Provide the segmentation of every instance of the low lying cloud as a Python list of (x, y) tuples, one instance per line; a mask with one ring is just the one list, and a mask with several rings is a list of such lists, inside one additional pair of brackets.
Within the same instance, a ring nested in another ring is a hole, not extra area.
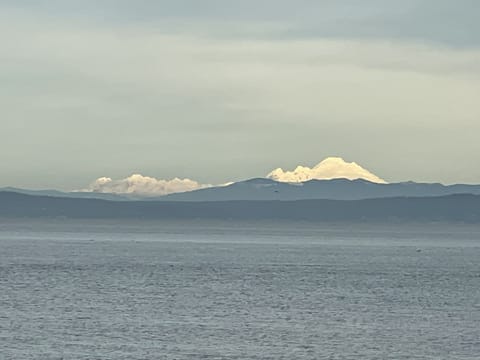
[(88, 188), (83, 190), (84, 191), (102, 193), (131, 194), (150, 196), (159, 196), (174, 193), (185, 192), (205, 188), (213, 186), (209, 184), (201, 184), (196, 181), (186, 178), (185, 179), (175, 178), (170, 180), (158, 179), (152, 177), (144, 176), (140, 174), (134, 174), (126, 178), (117, 180), (107, 177), (102, 177), (95, 180)]

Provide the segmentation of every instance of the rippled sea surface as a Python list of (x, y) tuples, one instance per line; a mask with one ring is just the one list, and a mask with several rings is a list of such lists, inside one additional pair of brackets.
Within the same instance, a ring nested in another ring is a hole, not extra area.
[(471, 226), (425, 225), (335, 225), (252, 223), (182, 223), (45, 221), (0, 221), (0, 359), (480, 359), (480, 228)]

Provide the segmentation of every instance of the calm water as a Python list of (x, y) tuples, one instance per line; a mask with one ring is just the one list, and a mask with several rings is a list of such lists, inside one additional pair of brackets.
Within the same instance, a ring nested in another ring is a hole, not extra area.
[(52, 222), (0, 221), (0, 359), (480, 359), (480, 228), (468, 226), (317, 226), (305, 224), (149, 223)]

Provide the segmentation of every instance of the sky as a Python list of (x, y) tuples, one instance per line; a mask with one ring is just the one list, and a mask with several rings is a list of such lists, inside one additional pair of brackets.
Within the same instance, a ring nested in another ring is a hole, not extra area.
[(33, 188), (80, 189), (100, 177), (123, 179), (135, 173), (159, 179), (188, 178), (203, 184), (217, 184), (265, 175), (276, 168), (292, 169), (299, 165), (313, 166), (327, 156), (338, 156), (359, 164), (389, 182), (410, 180), (448, 183), (480, 183), (480, 21), (480, 0), (311, 0), (242, 0), (172, 0), (74, 0), (0, 0), (0, 185)]

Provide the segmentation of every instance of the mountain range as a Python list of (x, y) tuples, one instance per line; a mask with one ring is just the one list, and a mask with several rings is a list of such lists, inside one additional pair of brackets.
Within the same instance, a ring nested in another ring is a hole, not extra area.
[(189, 192), (172, 194), (156, 198), (156, 200), (183, 201), (217, 201), (240, 200), (296, 200), (319, 199), (342, 200), (358, 200), (372, 198), (403, 197), (423, 197), (442, 196), (456, 194), (473, 194), (480, 195), (480, 185), (449, 185), (408, 182), (386, 184), (376, 183), (361, 179), (351, 180), (344, 179), (322, 180), (313, 180), (297, 183), (289, 183), (279, 182), (269, 179), (258, 178), (239, 182), (226, 186), (202, 189)]
[(286, 202), (323, 200), (342, 201), (358, 201), (370, 199), (403, 198), (435, 198), (463, 194), (480, 195), (480, 185), (468, 185), (464, 184), (446, 185), (438, 183), (428, 183), (406, 182), (390, 183), (354, 162), (348, 162), (339, 157), (329, 157), (312, 167), (298, 166), (292, 170), (275, 169), (262, 178), (256, 178), (215, 186), (202, 184), (193, 180), (175, 178), (171, 180), (164, 180), (135, 174), (124, 179), (116, 180), (106, 177), (99, 178), (88, 188), (80, 191), (64, 192), (56, 190), (30, 190), (14, 188), (4, 188), (0, 190), (4, 194), (9, 193), (40, 197), (48, 197), (57, 199), (66, 198), (77, 200), (93, 199), (120, 202), (166, 202), (170, 203), (179, 202), (193, 203), (232, 202)]
[(122, 194), (91, 192), (62, 192), (54, 190), (43, 190), (37, 191), (12, 188), (4, 188), (0, 191), (6, 191), (34, 195), (75, 198), (92, 198), (116, 201), (132, 201), (136, 200), (153, 201), (221, 201), (244, 200), (252, 201), (267, 200), (280, 200), (284, 201), (318, 199), (341, 200), (359, 200), (373, 198), (404, 197), (431, 197), (458, 194), (469, 194), (480, 195), (480, 185), (468, 185), (464, 184), (446, 185), (438, 183), (418, 183), (414, 182), (386, 183), (375, 183), (361, 179), (351, 180), (343, 179), (321, 180), (312, 180), (295, 183), (287, 183), (264, 178), (256, 178), (234, 183), (224, 186), (213, 187), (180, 193), (169, 194), (162, 196), (153, 196), (134, 194)]

